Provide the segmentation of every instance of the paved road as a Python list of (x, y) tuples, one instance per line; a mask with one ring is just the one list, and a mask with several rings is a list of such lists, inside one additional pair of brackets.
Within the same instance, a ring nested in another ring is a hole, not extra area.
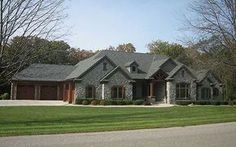
[(128, 131), (105, 132), (97, 133), (92, 133), (70, 134), (50, 135), (28, 136), (8, 137), (4, 137), (0, 138), (0, 146), (3, 147), (50, 147), (102, 147), (163, 147), (174, 147), (172, 146), (181, 147), (236, 147), (236, 122), (233, 123), (229, 123), (206, 125), (197, 126), (181, 127), (172, 128), (156, 129), (151, 129)]

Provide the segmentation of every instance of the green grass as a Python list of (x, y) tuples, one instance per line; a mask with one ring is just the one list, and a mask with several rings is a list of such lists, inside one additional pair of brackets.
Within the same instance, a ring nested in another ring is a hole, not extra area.
[(52, 134), (61, 133), (84, 132), (106, 131), (135, 129), (154, 128), (167, 127), (182, 126), (215, 123), (236, 121), (236, 107), (224, 106), (208, 106), (180, 107), (158, 108), (109, 108), (79, 107), (57, 106), (54, 107), (42, 106), (36, 107), (0, 107), (0, 136), (24, 135), (37, 134)]

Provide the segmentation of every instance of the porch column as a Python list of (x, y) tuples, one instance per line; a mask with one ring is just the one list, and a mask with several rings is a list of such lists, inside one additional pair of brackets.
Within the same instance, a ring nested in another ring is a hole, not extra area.
[(104, 101), (105, 97), (105, 86), (106, 85), (102, 84), (102, 98)]
[(10, 99), (13, 100), (14, 96), (14, 84), (15, 83), (11, 82), (11, 92)]
[(15, 82), (13, 82), (12, 87), (12, 100), (16, 100), (17, 96), (17, 83)]
[(170, 91), (170, 82), (168, 80), (166, 83), (166, 103), (169, 104), (170, 104), (170, 94), (171, 96)]

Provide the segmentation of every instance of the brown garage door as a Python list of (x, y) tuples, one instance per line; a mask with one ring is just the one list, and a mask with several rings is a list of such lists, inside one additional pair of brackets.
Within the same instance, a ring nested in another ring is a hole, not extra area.
[(41, 86), (40, 99), (43, 100), (57, 100), (57, 86)]
[(34, 91), (35, 93), (34, 85), (17, 85), (17, 94), (16, 99), (23, 99), (30, 100), (34, 99)]

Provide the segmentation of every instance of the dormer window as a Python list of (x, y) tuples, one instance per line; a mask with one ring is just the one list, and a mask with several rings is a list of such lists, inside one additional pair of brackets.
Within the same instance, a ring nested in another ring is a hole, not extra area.
[(127, 62), (125, 65), (125, 66), (130, 73), (138, 73), (138, 66), (139, 66), (136, 61), (130, 61), (132, 62)]
[(132, 72), (136, 72), (136, 66), (132, 66)]
[(107, 69), (107, 63), (105, 61), (103, 64), (103, 71), (106, 71)]

